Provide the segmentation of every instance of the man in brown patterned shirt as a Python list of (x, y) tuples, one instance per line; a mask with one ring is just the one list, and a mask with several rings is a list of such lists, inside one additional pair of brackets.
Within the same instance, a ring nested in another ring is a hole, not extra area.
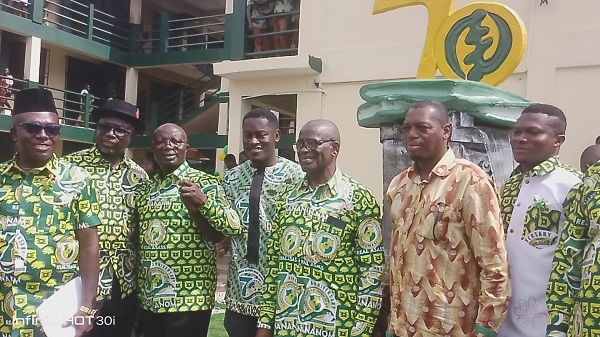
[(476, 164), (456, 157), (448, 145), (451, 129), (446, 108), (440, 102), (425, 101), (414, 104), (407, 113), (403, 126), (403, 138), (409, 156), (414, 164), (393, 179), (387, 191), (391, 204), (390, 212), (393, 225), (390, 256), (391, 311), (390, 322), (391, 333), (397, 336), (480, 336), (493, 337), (505, 317), (510, 289), (498, 198), (492, 180)]

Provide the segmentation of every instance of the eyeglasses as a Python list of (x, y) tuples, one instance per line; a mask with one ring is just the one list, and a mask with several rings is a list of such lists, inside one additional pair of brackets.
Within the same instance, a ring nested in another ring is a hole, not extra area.
[(108, 133), (112, 131), (115, 136), (121, 138), (126, 136), (132, 133), (133, 131), (122, 127), (116, 126), (112, 126), (107, 124), (101, 123), (97, 123), (96, 126), (97, 131), (101, 132), (102, 133)]
[(176, 148), (180, 148), (185, 142), (184, 140), (172, 139), (167, 139), (155, 142), (154, 143), (156, 148), (161, 149), (166, 147), (170, 144), (172, 147)]
[(332, 142), (336, 141), (331, 139), (330, 140), (326, 140), (320, 141), (312, 139), (307, 139), (309, 140), (300, 140), (292, 144), (294, 151), (299, 152), (302, 148), (306, 148), (309, 152), (314, 150), (321, 145), (328, 142)]
[(23, 128), (28, 134), (35, 135), (39, 134), (43, 130), (47, 136), (52, 137), (57, 137), (60, 133), (61, 126), (56, 124), (51, 124), (43, 125), (38, 123), (30, 122), (24, 122), (17, 125)]

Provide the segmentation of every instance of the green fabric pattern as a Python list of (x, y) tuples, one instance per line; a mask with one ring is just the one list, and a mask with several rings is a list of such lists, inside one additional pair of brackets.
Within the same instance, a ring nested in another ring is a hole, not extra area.
[(215, 229), (229, 235), (243, 232), (237, 213), (231, 208), (216, 177), (192, 168), (185, 161), (179, 168), (164, 177), (158, 174), (143, 186), (136, 200), (136, 216), (139, 222), (140, 264), (138, 271), (138, 298), (143, 309), (157, 313), (208, 310), (214, 308), (217, 273), (215, 244), (207, 239), (198, 231), (180, 197), (178, 182), (185, 177), (198, 184), (209, 200), (199, 209), (201, 213)]
[(382, 238), (380, 208), (372, 193), (356, 181), (337, 170), (329, 182), (312, 190), (306, 179), (299, 183), (278, 206), (273, 231), (268, 244), (268, 263), (260, 314), (259, 327), (272, 329), (275, 336), (370, 336), (381, 306), (382, 294), (381, 284), (384, 265), (384, 250)]
[(98, 148), (94, 145), (92, 148), (80, 151), (60, 158), (85, 169), (95, 184), (100, 206), (99, 214), (102, 224), (98, 226), (100, 266), (100, 278), (97, 301), (104, 301), (110, 299), (114, 274), (118, 280), (123, 298), (135, 292), (136, 282), (137, 235), (131, 217), (134, 212), (134, 200), (142, 183), (148, 179), (146, 172), (131, 159), (125, 156), (119, 165), (112, 167), (108, 161), (103, 158)]
[(597, 248), (600, 230), (600, 161), (588, 169), (581, 183), (576, 186), (574, 195), (568, 197), (569, 201), (565, 211), (567, 217), (564, 230), (555, 253), (552, 272), (547, 290), (547, 302), (549, 313), (549, 324), (547, 328), (548, 335), (559, 336), (565, 333), (568, 327), (568, 336), (593, 336), (598, 334), (600, 330), (600, 300), (598, 293), (600, 259)]
[(16, 157), (0, 165), (0, 300), (2, 307), (0, 318), (0, 333), (15, 336), (42, 336), (36, 326), (35, 310), (43, 301), (63, 285), (78, 275), (79, 244), (75, 235), (76, 229), (83, 229), (100, 225), (98, 216), (99, 208), (93, 183), (82, 168), (59, 161), (54, 155), (45, 166), (26, 173), (16, 164)]
[[(272, 221), (275, 211), (276, 202), (283, 195), (286, 188), (300, 181), (303, 177), (304, 173), (299, 165), (279, 156), (278, 164), (266, 168), (261, 192), (260, 205), (260, 226), (259, 259), (258, 265), (251, 264), (246, 260), (248, 232), (231, 237), (231, 259), (228, 272), (228, 284), (226, 298), (227, 309), (245, 315), (258, 317), (266, 262), (267, 241), (271, 233)], [(248, 229), (249, 219), (249, 199), (250, 189), (256, 169), (251, 166), (252, 162), (248, 161), (225, 172), (222, 184), (228, 199), (239, 214), (244, 228)]]

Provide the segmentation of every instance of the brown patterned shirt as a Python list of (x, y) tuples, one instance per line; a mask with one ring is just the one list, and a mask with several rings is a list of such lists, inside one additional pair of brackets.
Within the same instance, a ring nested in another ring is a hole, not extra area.
[(391, 284), (391, 310), (390, 329), (393, 334), (399, 336), (471, 336), (475, 333), (487, 336), (494, 336), (506, 314), (510, 289), (498, 198), (492, 180), (477, 165), (456, 157), (450, 148), (433, 169), (427, 180), (422, 180), (413, 166), (395, 177), (390, 184), (387, 194), (391, 202), (391, 216), (393, 225), (390, 256)]

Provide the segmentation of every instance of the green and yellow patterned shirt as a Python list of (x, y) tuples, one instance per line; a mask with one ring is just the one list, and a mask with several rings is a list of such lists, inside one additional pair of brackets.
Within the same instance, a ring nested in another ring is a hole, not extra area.
[(115, 167), (111, 167), (110, 163), (103, 157), (97, 146), (65, 156), (61, 159), (85, 169), (95, 184), (100, 206), (100, 211), (99, 215), (102, 223), (98, 228), (100, 251), (100, 279), (98, 293), (98, 302), (110, 299), (113, 280), (114, 275), (119, 281), (120, 287), (123, 298), (133, 293), (136, 287), (136, 245), (137, 235), (131, 217), (134, 211), (133, 204), (136, 195), (142, 183), (148, 179), (146, 172), (130, 158), (126, 157)]
[(2, 306), (0, 318), (0, 333), (15, 336), (35, 336), (35, 309), (46, 298), (53, 294), (58, 288), (77, 276), (78, 270), (79, 243), (75, 235), (76, 230), (97, 226), (100, 222), (98, 215), (99, 208), (93, 183), (82, 168), (58, 161), (57, 156), (53, 156), (46, 165), (26, 173), (17, 165), (15, 158), (0, 165), (0, 302)]
[(143, 186), (136, 200), (136, 216), (139, 222), (140, 264), (138, 271), (138, 298), (143, 309), (157, 313), (208, 310), (214, 307), (217, 274), (215, 245), (199, 232), (180, 197), (178, 184), (182, 179), (187, 178), (198, 184), (209, 200), (199, 209), (201, 213), (215, 229), (227, 235), (242, 233), (238, 215), (231, 207), (215, 177), (190, 167), (186, 161), (179, 168), (164, 177), (158, 174)]
[(370, 191), (356, 181), (337, 170), (327, 183), (311, 189), (306, 179), (297, 184), (282, 202), (278, 202), (277, 213), (273, 223), (273, 231), (268, 244), (268, 262), (258, 327), (272, 329), (274, 336), (329, 336), (333, 337), (370, 336), (381, 306), (382, 294), (381, 283), (384, 266), (384, 250), (379, 205)]
[[(270, 167), (266, 167), (261, 191), (259, 213), (260, 228), (259, 239), (259, 264), (255, 265), (248, 262), (246, 257), (248, 236), (246, 231), (241, 235), (231, 237), (231, 260), (229, 265), (226, 300), (227, 309), (245, 315), (258, 316), (266, 263), (267, 241), (271, 233), (272, 221), (275, 211), (276, 202), (281, 196), (286, 188), (300, 181), (304, 177), (304, 173), (298, 164), (279, 156), (277, 163)], [(252, 162), (248, 161), (225, 172), (222, 184), (228, 199), (239, 215), (244, 228), (247, 229), (249, 224), (249, 196), (252, 182), (256, 169), (251, 166)]]
[(549, 315), (548, 336), (600, 336), (600, 299), (598, 292), (600, 281), (600, 220), (600, 162), (597, 162), (585, 173), (581, 183), (576, 186), (576, 192), (573, 199), (565, 208), (566, 221), (559, 243), (554, 256), (551, 275), (547, 290), (547, 302)]

